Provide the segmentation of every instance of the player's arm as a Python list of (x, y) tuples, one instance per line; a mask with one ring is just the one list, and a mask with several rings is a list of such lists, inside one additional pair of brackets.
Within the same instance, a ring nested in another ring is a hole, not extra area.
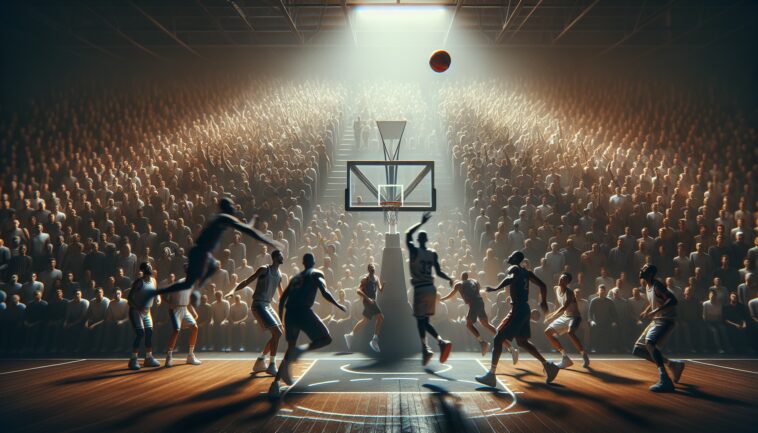
[(266, 273), (266, 268), (262, 266), (257, 269), (252, 275), (244, 280), (238, 284), (235, 288), (225, 295), (225, 297), (232, 297), (235, 292), (242, 289), (252, 283), (256, 279), (260, 277), (265, 271)]
[(510, 274), (504, 278), (497, 287), (492, 288), (494, 287), (487, 286), (486, 288), (486, 292), (491, 292), (498, 291), (510, 285), (514, 281), (514, 277), (513, 274)]
[(187, 305), (188, 310), (195, 320), (197, 320), (199, 316), (192, 303), (191, 303)]
[(325, 280), (322, 275), (317, 274), (313, 276), (317, 278), (316, 284), (318, 288), (325, 300), (329, 302), (334, 305), (342, 311), (345, 312), (347, 311), (346, 307), (338, 303), (334, 298), (330, 291), (327, 289)]
[(236, 229), (261, 242), (273, 247), (277, 249), (284, 249), (279, 243), (265, 235), (250, 225), (244, 223), (235, 217), (228, 215), (224, 215), (225, 221), (228, 225)]
[(416, 248), (413, 244), (413, 234), (424, 224), (431, 218), (431, 212), (425, 212), (422, 214), (422, 218), (420, 222), (410, 227), (406, 232), (406, 244), (411, 252), (415, 253)]
[(451, 287), (453, 286), (454, 282), (454, 280), (442, 271), (439, 262), (438, 257), (436, 253), (434, 253), (434, 267), (436, 275), (448, 281)]
[(365, 294), (364, 289), (367, 282), (367, 278), (363, 278), (360, 282), (359, 286), (356, 292), (359, 296), (360, 297), (365, 299), (369, 299), (367, 295)]
[(287, 287), (281, 295), (279, 301), (278, 311), (280, 317), (283, 317), (284, 309), (285, 309), (286, 301), (288, 298), (290, 293), (290, 289), (293, 280), (290, 280), (290, 282)]
[(665, 299), (663, 304), (657, 308), (652, 309), (646, 314), (649, 316), (653, 316), (658, 312), (665, 309), (670, 307), (674, 307), (677, 303), (676, 297), (666, 288), (658, 284), (654, 284), (654, 289), (657, 295), (659, 295)]
[(541, 298), (540, 306), (544, 313), (548, 311), (547, 300), (547, 287), (545, 283), (531, 271), (529, 271), (529, 277), (528, 275), (529, 280), (533, 282), (538, 285), (540, 290)]
[(441, 301), (445, 301), (451, 298), (457, 293), (459, 292), (461, 286), (461, 282), (455, 284), (451, 292), (441, 298)]

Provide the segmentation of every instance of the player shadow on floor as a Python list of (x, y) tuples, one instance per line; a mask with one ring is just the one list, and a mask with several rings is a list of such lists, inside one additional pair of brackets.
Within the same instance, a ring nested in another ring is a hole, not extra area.
[(610, 384), (625, 385), (637, 385), (645, 383), (640, 380), (627, 377), (621, 376), (606, 372), (602, 371), (589, 367), (585, 371), (581, 370), (569, 369), (565, 370), (585, 375), (590, 375), (599, 379), (606, 383)]
[(163, 370), (159, 367), (155, 368), (144, 368), (138, 371), (131, 370), (123, 368), (118, 368), (109, 370), (93, 375), (85, 375), (72, 377), (59, 380), (52, 383), (54, 385), (70, 385), (117, 378), (151, 373)]
[(195, 432), (204, 431), (212, 424), (222, 419), (244, 411), (254, 410), (253, 414), (243, 419), (237, 421), (236, 423), (244, 423), (260, 421), (278, 413), (281, 403), (280, 399), (270, 397), (267, 393), (262, 393), (240, 399), (230, 403), (226, 402), (216, 406), (201, 410), (193, 411), (164, 428), (163, 432), (167, 433), (184, 432)]
[(679, 383), (676, 388), (676, 393), (685, 396), (703, 400), (710, 402), (729, 406), (736, 405), (746, 407), (752, 406), (751, 404), (742, 400), (717, 395), (701, 390), (697, 385), (689, 384), (683, 384)]

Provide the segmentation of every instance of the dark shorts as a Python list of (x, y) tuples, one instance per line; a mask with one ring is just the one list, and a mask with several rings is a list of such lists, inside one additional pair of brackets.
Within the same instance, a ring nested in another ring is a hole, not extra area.
[(480, 299), (476, 299), (469, 304), (469, 309), (466, 318), (469, 321), (475, 322), (480, 319), (485, 321), (488, 320), (483, 299), (479, 298)]
[(220, 263), (209, 253), (197, 247), (192, 247), (188, 255), (187, 281), (195, 282), (208, 273), (212, 269), (217, 269), (220, 267)]
[(285, 334), (287, 342), (296, 342), (301, 331), (305, 333), (311, 341), (323, 340), (330, 337), (328, 329), (317, 315), (311, 309), (301, 310), (295, 310), (287, 309), (285, 313), (284, 323), (285, 327)]
[(417, 317), (425, 317), (434, 316), (436, 309), (437, 297), (436, 287), (429, 285), (414, 287), (413, 302), (413, 315)]
[(645, 347), (647, 343), (651, 343), (655, 346), (660, 348), (665, 342), (674, 330), (675, 323), (673, 320), (659, 319), (655, 319), (648, 324), (648, 325), (639, 337), (634, 346)]
[(515, 338), (530, 338), (531, 334), (530, 329), (530, 322), (531, 310), (528, 305), (521, 307), (514, 305), (512, 309), (499, 325), (496, 337), (504, 338), (509, 341)]
[(364, 307), (362, 315), (369, 319), (370, 319), (377, 315), (382, 314), (382, 311), (376, 303), (371, 303), (364, 301), (362, 306)]
[(251, 308), (253, 315), (261, 327), (265, 329), (269, 329), (277, 327), (281, 325), (281, 322), (276, 312), (272, 307), (270, 303), (264, 302), (256, 302), (254, 301)]

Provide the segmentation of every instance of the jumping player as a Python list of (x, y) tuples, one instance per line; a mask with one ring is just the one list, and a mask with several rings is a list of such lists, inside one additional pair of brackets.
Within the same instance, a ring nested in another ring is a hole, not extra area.
[[(346, 308), (337, 302), (327, 288), (323, 273), (314, 268), (315, 258), (313, 254), (307, 252), (303, 257), (304, 270), (292, 278), (281, 296), (279, 304), (279, 314), (284, 317), (285, 335), (288, 346), (276, 376), (269, 390), (269, 396), (278, 397), (280, 393), (279, 381), (283, 380), (287, 385), (292, 385), (293, 381), (290, 374), (290, 364), (295, 362), (304, 352), (318, 349), (331, 343), (332, 339), (327, 328), (318, 316), (312, 311), (317, 291), (320, 291), (325, 300), (331, 303), (344, 312), (346, 312)], [(297, 346), (297, 340), (302, 330), (312, 342), (305, 345)]]
[(459, 293), (464, 302), (470, 307), (466, 317), (466, 326), (480, 344), (482, 355), (485, 355), (489, 349), (490, 344), (484, 340), (475, 326), (477, 319), (481, 325), (495, 334), (497, 330), (489, 321), (485, 309), (484, 301), (481, 296), (480, 292), (481, 288), (478, 281), (469, 278), (468, 272), (461, 273), (461, 280), (454, 285), (452, 291), (447, 295), (441, 298), (442, 301), (452, 298), (456, 293)]
[(429, 237), (425, 231), (420, 231), (417, 236), (418, 248), (413, 244), (413, 234), (432, 217), (430, 212), (425, 212), (422, 216), (421, 222), (410, 227), (406, 233), (406, 242), (410, 255), (410, 263), (411, 283), (414, 289), (413, 300), (413, 313), (417, 321), (417, 325), (422, 347), (422, 364), (426, 366), (433, 356), (433, 352), (426, 343), (426, 333), (432, 335), (438, 342), (440, 349), (440, 363), (446, 362), (452, 350), (452, 345), (450, 341), (444, 340), (430, 323), (430, 316), (434, 315), (437, 301), (437, 292), (433, 282), (432, 267), (438, 276), (448, 281), (452, 288), (454, 280), (441, 270), (436, 252), (425, 247)]
[(165, 296), (167, 302), (169, 307), (169, 317), (172, 327), (172, 332), (167, 347), (167, 353), (164, 368), (171, 368), (173, 365), (173, 352), (177, 343), (180, 331), (183, 327), (190, 328), (190, 332), (188, 352), (186, 363), (192, 365), (200, 365), (201, 361), (195, 356), (194, 351), (198, 335), (198, 326), (196, 322), (197, 314), (191, 302), (191, 291), (186, 290), (176, 293), (171, 293)]
[(383, 291), (384, 285), (375, 275), (375, 268), (374, 264), (369, 264), (367, 268), (368, 274), (361, 279), (357, 294), (362, 298), (363, 306), (363, 311), (361, 319), (355, 325), (350, 333), (344, 335), (344, 337), (349, 351), (351, 348), (354, 334), (364, 327), (372, 318), (376, 317), (373, 337), (370, 341), (369, 346), (376, 352), (380, 352), (380, 348), (378, 342), (378, 337), (380, 333), (384, 317), (376, 301), (377, 291)]
[(531, 310), (528, 304), (528, 285), (530, 280), (539, 286), (541, 297), (540, 307), (545, 314), (548, 309), (546, 298), (547, 290), (546, 285), (530, 271), (520, 266), (525, 257), (521, 251), (514, 251), (507, 260), (510, 266), (505, 279), (496, 288), (486, 287), (487, 292), (497, 291), (509, 285), (512, 309), (498, 327), (498, 331), (495, 337), (490, 371), (484, 375), (475, 377), (478, 382), (492, 387), (496, 387), (496, 369), (502, 350), (503, 342), (508, 341), (515, 338), (519, 346), (527, 351), (542, 363), (546, 376), (546, 382), (551, 383), (559, 372), (559, 368), (553, 363), (546, 360), (529, 340), (530, 336), (530, 324)]
[[(235, 288), (225, 296), (232, 297), (235, 292), (244, 288), (257, 279), (251, 310), (259, 325), (270, 332), (271, 336), (265, 345), (261, 354), (256, 360), (251, 373), (265, 372), (273, 376), (277, 375), (276, 356), (279, 340), (283, 333), (281, 320), (270, 304), (276, 291), (282, 297), (282, 289), (281, 285), (282, 275), (279, 268), (284, 262), (283, 254), (279, 250), (275, 250), (271, 252), (272, 265), (259, 267), (254, 274), (238, 284)], [(267, 367), (265, 360), (266, 355), (269, 355), (269, 363)]]
[[(154, 293), (156, 289), (155, 283), (151, 266), (146, 262), (139, 264), (139, 269), (141, 273), (140, 277), (134, 281), (127, 296), (129, 307), (129, 318), (135, 333), (135, 338), (133, 343), (131, 356), (127, 367), (132, 370), (138, 370), (141, 368), (138, 360), (138, 355), (143, 336), (145, 341), (145, 357), (143, 367), (159, 367), (160, 363), (152, 356), (152, 337), (153, 331), (152, 318), (150, 310), (154, 301)], [(160, 305), (160, 297), (154, 302)]]
[(655, 363), (659, 371), (659, 381), (649, 388), (654, 392), (672, 392), (676, 389), (665, 368), (667, 363), (674, 382), (679, 382), (685, 366), (683, 361), (669, 360), (662, 355), (660, 349), (673, 331), (675, 322), (677, 300), (675, 296), (665, 285), (655, 278), (658, 269), (653, 265), (647, 264), (641, 268), (639, 275), (640, 283), (645, 287), (649, 304), (640, 315), (641, 319), (652, 319), (635, 344), (632, 354)]
[(582, 344), (576, 335), (576, 331), (581, 323), (581, 317), (576, 299), (573, 292), (568, 286), (572, 279), (571, 273), (565, 272), (559, 277), (559, 285), (555, 287), (556, 296), (560, 303), (561, 307), (546, 317), (545, 321), (550, 323), (545, 330), (545, 335), (555, 349), (563, 356), (558, 366), (560, 368), (566, 368), (573, 365), (573, 361), (569, 358), (561, 344), (557, 338), (560, 335), (566, 334), (583, 359), (583, 368), (589, 368), (590, 362), (588, 353), (584, 349)]
[(186, 278), (177, 282), (172, 285), (157, 291), (158, 295), (190, 289), (198, 281), (198, 287), (202, 287), (207, 280), (219, 269), (220, 263), (210, 254), (217, 248), (224, 231), (230, 228), (238, 230), (261, 242), (279, 249), (278, 242), (268, 238), (250, 225), (244, 223), (234, 216), (234, 204), (229, 198), (221, 198), (218, 203), (220, 212), (203, 228), (194, 245), (189, 251), (187, 273)]

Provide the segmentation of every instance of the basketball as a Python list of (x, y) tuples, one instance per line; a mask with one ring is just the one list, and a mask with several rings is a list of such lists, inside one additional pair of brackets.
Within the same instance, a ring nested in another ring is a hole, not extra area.
[(435, 72), (440, 73), (445, 72), (450, 66), (451, 62), (451, 58), (450, 54), (446, 51), (442, 50), (436, 50), (431, 56), (429, 62), (430, 66)]

